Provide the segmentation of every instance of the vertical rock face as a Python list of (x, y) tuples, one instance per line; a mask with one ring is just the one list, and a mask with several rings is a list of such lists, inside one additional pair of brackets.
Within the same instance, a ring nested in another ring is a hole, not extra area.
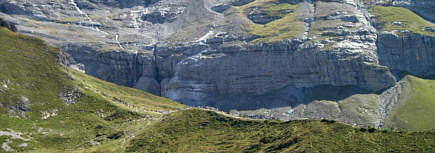
[[(306, 27), (321, 20), (327, 20), (343, 23), (342, 28), (333, 30), (336, 26), (323, 28), (323, 33), (312, 36), (310, 30), (299, 39), (266, 44), (260, 43), (255, 44), (243, 43), (225, 42), (226, 35), (206, 39), (206, 43), (191, 43), (175, 45), (168, 45), (156, 48), (156, 56), (161, 82), (162, 96), (181, 101), (191, 105), (206, 105), (218, 107), (226, 110), (231, 109), (239, 109), (255, 107), (276, 107), (300, 104), (309, 101), (303, 96), (303, 91), (318, 86), (352, 86), (370, 91), (378, 91), (394, 85), (395, 79), (390, 73), (387, 67), (379, 65), (376, 53), (376, 36), (374, 28), (370, 26), (365, 17), (365, 12), (358, 9), (357, 3), (336, 1), (328, 3), (322, 2), (316, 3), (316, 9), (319, 13), (308, 15)], [(333, 35), (327, 40), (316, 40), (316, 37), (321, 37), (325, 34)], [(331, 42), (332, 46), (326, 50), (322, 41)], [(312, 41), (306, 41), (307, 37), (313, 37)], [(323, 11), (329, 9), (337, 9), (334, 11)], [(336, 14), (328, 17), (329, 13)], [(348, 11), (337, 14), (340, 11)]]
[(378, 53), (380, 64), (387, 66), (393, 70), (408, 72), (417, 75), (423, 76), (428, 75), (435, 74), (435, 36), (428, 36), (417, 34), (412, 34), (403, 36), (399, 36), (391, 33), (382, 33), (378, 35), (377, 45), (378, 47)]
[(107, 81), (113, 82), (117, 84), (133, 87), (147, 91), (151, 93), (159, 95), (160, 93), (160, 86), (156, 79), (157, 75), (154, 57), (152, 51), (146, 51), (146, 48), (140, 53), (132, 53), (111, 51), (109, 52), (95, 52), (95, 49), (86, 45), (69, 45), (64, 47), (74, 59), (70, 59), (72, 67)]
[(17, 99), (15, 103), (7, 107), (8, 109), (8, 114), (11, 116), (17, 116), (25, 118), (27, 117), (25, 113), (31, 111), (31, 103), (27, 97), (23, 96), (22, 96), (18, 98)]
[[(323, 51), (318, 48), (297, 47), (302, 43), (297, 41), (291, 41), (273, 44), (265, 44), (232, 46), (221, 45), (216, 47), (212, 47), (208, 45), (193, 45), (177, 47), (162, 47), (157, 49), (157, 63), (162, 79), (162, 95), (174, 99), (186, 102), (193, 105), (209, 105), (222, 107), (224, 103), (219, 101), (227, 101), (225, 108), (236, 105), (239, 101), (248, 101), (250, 100), (240, 98), (247, 95), (259, 97), (272, 92), (279, 92), (290, 86), (298, 88), (308, 88), (322, 85), (341, 86), (353, 86), (363, 88), (372, 91), (380, 90), (388, 87), (394, 84), (394, 79), (386, 67), (364, 61), (364, 57), (369, 55), (351, 53), (328, 51)], [(280, 103), (292, 104), (302, 103), (304, 99), (289, 99), (283, 98)], [(288, 92), (284, 92), (276, 97), (286, 97), (283, 95), (297, 95), (297, 93)], [(261, 100), (257, 99), (257, 103), (268, 103), (268, 99)], [(224, 99), (215, 99), (212, 97), (221, 97)]]
[[(24, 14), (37, 20), (54, 22), (43, 22), (47, 27), (59, 28), (62, 34), (50, 34), (52, 30), (38, 29), (28, 23), (26, 18), (20, 17), (14, 22), (21, 23), (22, 32), (43, 38), (60, 47), (72, 56), (70, 65), (87, 73), (118, 84), (134, 87), (194, 105), (210, 105), (226, 109), (250, 107), (271, 107), (293, 105), (309, 102), (308, 98), (299, 94), (318, 86), (352, 86), (370, 91), (378, 91), (392, 86), (395, 80), (387, 68), (378, 64), (375, 44), (376, 36), (375, 31), (366, 20), (366, 12), (360, 9), (359, 3), (354, 1), (275, 1), (276, 5), (286, 3), (299, 6), (298, 11), (285, 9), (286, 14), (298, 13), (305, 26), (303, 34), (292, 40), (285, 40), (266, 44), (249, 42), (259, 37), (249, 33), (249, 29), (240, 28), (240, 25), (250, 25), (249, 16), (240, 16), (234, 7), (248, 4), (254, 1), (219, 1), (215, 4), (208, 0), (195, 2), (185, 0), (179, 1), (69, 1), (65, 4), (39, 1), (25, 7), (26, 1), (9, 2), (5, 1), (1, 5), (13, 5), (23, 9), (22, 13), (11, 12), (6, 9), (1, 11), (10, 14)], [(103, 9), (120, 8), (121, 10), (104, 19), (92, 17), (102, 15)], [(322, 21), (334, 21), (342, 24), (315, 29), (313, 23), (326, 25)], [(214, 12), (212, 8), (221, 5), (229, 6), (226, 11)], [(61, 29), (57, 23), (69, 23), (68, 29)], [(152, 48), (152, 42), (161, 39), (161, 43)], [(317, 39), (326, 35), (330, 36), (328, 40)], [(84, 30), (89, 32), (77, 34), (77, 30)], [(319, 33), (310, 31), (312, 29), (323, 32)], [(60, 8), (71, 8), (62, 12)], [(61, 39), (68, 39), (66, 43)], [(31, 11), (35, 13), (24, 13)]]

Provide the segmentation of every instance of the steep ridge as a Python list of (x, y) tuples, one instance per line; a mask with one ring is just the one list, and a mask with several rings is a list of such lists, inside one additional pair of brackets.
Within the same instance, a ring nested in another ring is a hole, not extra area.
[[(397, 85), (396, 81), (401, 80), (404, 74), (411, 74), (422, 77), (433, 74), (433, 25), (428, 7), (433, 4), (429, 1), (415, 1), (397, 0), (393, 1), (341, 0), (212, 0), (193, 1), (189, 0), (131, 1), (127, 3), (119, 1), (70, 1), (66, 3), (40, 0), (30, 2), (22, 0), (13, 1), (5, 0), (0, 2), (0, 16), (16, 24), (19, 28), (20, 32), (41, 38), (69, 53), (68, 65), (79, 70), (108, 81), (140, 89), (191, 105), (208, 105), (228, 111), (233, 110), (256, 110), (262, 108), (268, 109), (262, 113), (278, 111), (278, 115), (260, 114), (261, 117), (286, 119), (303, 118), (315, 119), (326, 118), (364, 126), (377, 126), (376, 118), (384, 119), (387, 112), (377, 109), (380, 94)], [(395, 16), (398, 20), (381, 17)], [(397, 16), (410, 16), (411, 18), (397, 18)], [(419, 23), (409, 27), (409, 23)], [(385, 7), (384, 11), (376, 10)], [(246, 116), (257, 116), (250, 113)]]

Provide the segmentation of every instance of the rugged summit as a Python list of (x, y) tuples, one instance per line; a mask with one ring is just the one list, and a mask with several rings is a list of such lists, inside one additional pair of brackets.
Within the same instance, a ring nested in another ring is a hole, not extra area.
[[(433, 5), (433, 0), (176, 0), (106, 0), (102, 1), (88, 0), (63, 0), (59, 1), (39, 0), (0, 0), (0, 17), (17, 25), (19, 32), (41, 38), (69, 53), (69, 66), (108, 81), (140, 89), (192, 105), (207, 105), (226, 110), (253, 110), (264, 108), (279, 112), (273, 115), (262, 113), (262, 116), (285, 119), (306, 118), (321, 118), (336, 119), (349, 123), (374, 126), (382, 122), (394, 101), (382, 97), (396, 97), (404, 73), (425, 77), (435, 73), (435, 31)], [(340, 101), (344, 101), (357, 98), (346, 103), (353, 108), (346, 109)], [(355, 113), (352, 109), (365, 110), (366, 113)]]

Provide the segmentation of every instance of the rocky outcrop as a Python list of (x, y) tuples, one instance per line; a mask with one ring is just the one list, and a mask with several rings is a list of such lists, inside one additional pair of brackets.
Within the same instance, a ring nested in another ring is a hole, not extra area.
[(3, 12), (10, 14), (17, 14), (22, 15), (28, 13), (30, 13), (30, 11), (25, 10), (23, 6), (18, 5), (15, 3), (0, 3), (0, 10)]
[(261, 24), (266, 24), (272, 21), (282, 18), (281, 16), (270, 16), (266, 13), (268, 12), (260, 11), (253, 11), (248, 14), (248, 18), (254, 22), (254, 23)]
[(6, 92), (9, 88), (7, 87), (11, 84), (10, 80), (4, 80), (0, 82), (0, 92)]
[(136, 6), (147, 6), (155, 3), (161, 0), (102, 0), (104, 1), (98, 0), (93, 0), (85, 1), (73, 0), (78, 2), (76, 2), (78, 6), (78, 7), (83, 8), (90, 9), (94, 9), (98, 8), (98, 5), (102, 5), (100, 4), (111, 6), (122, 8), (130, 8)]
[(407, 72), (416, 75), (423, 76), (435, 74), (435, 36), (427, 36), (419, 34), (408, 34), (401, 36), (392, 33), (384, 32), (380, 34), (379, 33), (377, 43), (379, 60), (380, 64), (387, 66), (391, 69), (401, 72)]
[(231, 3), (230, 4), (234, 6), (240, 6), (245, 5), (254, 1), (256, 0), (231, 0)]
[(165, 22), (173, 22), (175, 19), (176, 13), (167, 13), (167, 14), (160, 12), (151, 12), (153, 13), (146, 14), (142, 16), (142, 20), (151, 22), (152, 23), (157, 23), (161, 24)]
[[(282, 18), (282, 16), (287, 15), (285, 14), (293, 13), (294, 11), (290, 9), (285, 9), (274, 12), (275, 15), (271, 15), (274, 13), (270, 13), (272, 12), (265, 10), (267, 9), (263, 7), (265, 6), (254, 6), (252, 7), (247, 8), (243, 11), (246, 13), (248, 18), (252, 21), (257, 24), (266, 24), (275, 20)], [(280, 4), (275, 4), (278, 5)]]
[(31, 111), (31, 103), (29, 99), (25, 96), (20, 96), (22, 97), (17, 98), (17, 100), (8, 106), (8, 112), (10, 116), (17, 116), (21, 117), (26, 118), (26, 114), (24, 113)]
[(62, 91), (59, 95), (59, 98), (65, 102), (65, 104), (67, 104), (68, 105), (77, 103), (78, 99), (82, 97), (84, 94), (79, 91), (78, 89), (69, 87), (64, 87)]
[(222, 5), (217, 5), (212, 7), (211, 9), (216, 12), (221, 13), (222, 13), (231, 7), (232, 6), (224, 4)]
[(141, 18), (142, 18), (143, 21), (147, 21), (152, 23), (154, 24), (159, 23), (157, 24), (169, 23), (175, 21), (178, 15), (182, 14), (185, 10), (185, 8), (183, 7), (151, 7), (148, 12), (150, 13), (144, 13)]
[[(8, 152), (12, 152), (16, 151), (14, 149), (15, 147), (13, 148), (9, 145), (14, 143), (14, 141), (22, 141), (26, 142), (31, 140), (31, 137), (27, 138), (25, 138), (23, 133), (14, 131), (14, 130), (8, 128), (6, 131), (0, 131), (0, 136), (5, 137), (7, 137), (6, 141), (3, 142), (1, 147), (4, 151)], [(27, 143), (21, 143), (21, 145), (16, 145), (19, 147), (26, 147), (27, 145)]]
[(396, 104), (398, 104), (400, 100), (405, 100), (412, 90), (412, 86), (408, 78), (405, 78), (397, 83), (395, 86), (389, 89), (380, 95), (377, 104), (378, 104), (377, 109), (377, 115), (375, 125), (376, 128), (382, 128), (388, 115), (390, 114)]
[(107, 81), (113, 82), (121, 85), (133, 87), (147, 91), (151, 93), (159, 95), (160, 93), (160, 86), (157, 78), (159, 75), (156, 69), (157, 67), (155, 64), (154, 56), (152, 52), (152, 47), (147, 49), (145, 47), (142, 52), (138, 53), (110, 51), (111, 52), (97, 52), (96, 49), (85, 44), (76, 44), (67, 46), (68, 50), (68, 54), (75, 58), (69, 60), (71, 66), (89, 74)]
[(16, 26), (6, 21), (4, 21), (1, 17), (0, 20), (0, 27), (5, 27), (10, 30), (14, 32), (18, 31), (17, 30)]

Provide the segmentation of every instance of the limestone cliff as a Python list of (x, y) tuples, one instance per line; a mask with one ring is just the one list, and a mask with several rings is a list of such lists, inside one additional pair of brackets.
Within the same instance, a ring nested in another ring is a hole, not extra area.
[(381, 64), (387, 66), (392, 70), (394, 70), (411, 73), (415, 75), (424, 76), (431, 75), (435, 74), (435, 36), (427, 36), (419, 34), (412, 34), (403, 36), (399, 36), (395, 34), (386, 32), (378, 35), (378, 40), (377, 44), (378, 48), (378, 54)]

